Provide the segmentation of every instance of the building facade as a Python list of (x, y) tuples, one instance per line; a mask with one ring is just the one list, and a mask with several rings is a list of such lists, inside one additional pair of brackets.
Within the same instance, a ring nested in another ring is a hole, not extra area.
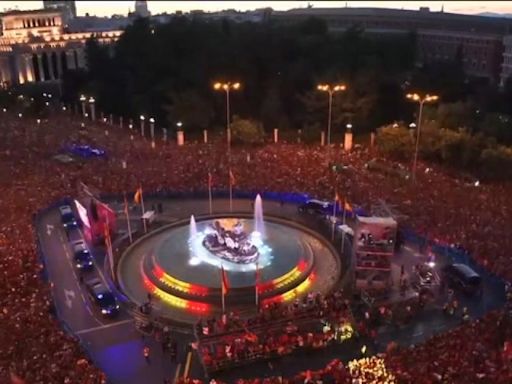
[(342, 32), (353, 26), (362, 27), (367, 34), (401, 34), (415, 31), (417, 38), (417, 56), (419, 64), (442, 60), (454, 60), (459, 53), (467, 75), (487, 78), (494, 82), (498, 82), (501, 76), (502, 64), (504, 57), (504, 36), (512, 33), (512, 19), (471, 15), (464, 15), (439, 12), (432, 12), (427, 8), (422, 8), (418, 11), (376, 8), (304, 8), (272, 13), (272, 19), (285, 23), (292, 23), (314, 16), (325, 20), (331, 32)]
[(109, 44), (117, 40), (121, 35), (123, 31), (93, 32), (77, 32), (69, 33), (65, 31), (62, 9), (46, 9), (30, 11), (14, 11), (5, 13), (1, 16), (2, 24), (2, 34), (0, 38), (0, 81), (3, 87), (33, 83), (39, 83), (51, 81), (59, 81), (67, 70), (86, 68), (85, 55), (85, 44), (88, 39), (94, 36), (100, 44)]
[(500, 86), (504, 86), (508, 78), (512, 78), (512, 35), (504, 36), (503, 43), (504, 48), (503, 59), (500, 81)]

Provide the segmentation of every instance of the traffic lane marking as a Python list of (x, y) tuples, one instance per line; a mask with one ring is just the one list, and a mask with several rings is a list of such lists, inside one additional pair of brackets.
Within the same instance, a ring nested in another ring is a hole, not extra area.
[(75, 332), (76, 335), (88, 333), (96, 331), (110, 328), (116, 326), (129, 323), (134, 321), (134, 319), (128, 319), (120, 321), (113, 323), (104, 325), (96, 327), (85, 329)]

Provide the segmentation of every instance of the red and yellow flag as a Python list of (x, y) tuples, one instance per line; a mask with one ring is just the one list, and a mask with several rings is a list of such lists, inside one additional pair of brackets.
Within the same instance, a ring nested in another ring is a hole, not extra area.
[(208, 186), (209, 190), (211, 188), (213, 184), (213, 180), (212, 175), (209, 171), (208, 173)]
[(141, 204), (142, 198), (142, 189), (143, 188), (139, 187), (136, 192), (134, 196), (134, 202), (137, 204)]
[(231, 170), (231, 168), (229, 171), (230, 185), (235, 185), (236, 180)]
[(351, 205), (349, 204), (347, 200), (345, 200), (344, 205), (344, 210), (351, 212), (353, 210)]
[(222, 265), (221, 267), (221, 277), (222, 293), (223, 295), (227, 294), (229, 288), (229, 284), (225, 270), (224, 269)]

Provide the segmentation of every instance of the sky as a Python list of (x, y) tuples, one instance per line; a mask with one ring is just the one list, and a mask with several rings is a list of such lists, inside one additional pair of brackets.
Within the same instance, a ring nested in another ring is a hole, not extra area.
[[(429, 7), (431, 11), (439, 11), (444, 4), (444, 12), (472, 14), (485, 12), (504, 13), (512, 13), (512, 1), (309, 1), (315, 8), (332, 7), (372, 7), (412, 9), (416, 11), (420, 7)], [(304, 8), (308, 6), (308, 1), (148, 1), (148, 8), (152, 15), (165, 12), (172, 13), (179, 10), (185, 12), (193, 10), (214, 11), (229, 9), (234, 9), (242, 11), (266, 7), (270, 7), (276, 10), (285, 10), (295, 8)], [(113, 14), (120, 14), (125, 15), (134, 8), (135, 1), (76, 1), (77, 13), (81, 16), (87, 14), (99, 16), (109, 16)], [(42, 8), (42, 1), (13, 1), (1, 0), (0, 5), (0, 10), (14, 9), (25, 10), (30, 10)]]

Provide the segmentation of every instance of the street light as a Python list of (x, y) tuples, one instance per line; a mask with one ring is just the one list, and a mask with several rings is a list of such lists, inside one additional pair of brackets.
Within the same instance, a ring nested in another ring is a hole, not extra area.
[[(421, 97), (418, 93), (410, 93), (406, 95), (407, 100), (408, 99), (419, 104), (419, 114), (418, 118), (416, 139), (414, 157), (412, 171), (412, 178), (414, 183), (416, 180), (416, 172), (418, 152), (419, 148), (419, 144), (421, 129), (422, 115), (423, 107), (424, 103), (431, 103), (435, 102), (440, 98), (436, 95), (431, 95), (427, 94)], [(412, 129), (412, 124), (410, 126)]]
[(230, 120), (230, 90), (236, 90), (240, 89), (241, 85), (239, 82), (231, 83), (232, 82), (222, 83), (218, 82), (213, 85), (214, 90), (221, 91), (226, 91), (226, 107), (227, 137), (228, 151), (230, 148), (231, 141)]
[(155, 120), (152, 116), (149, 120), (150, 126), (150, 135), (152, 140), (154, 140), (154, 126)]
[[(86, 113), (85, 108), (86, 96), (82, 94), (79, 99), (81, 103), (82, 110), (82, 114), (84, 117)], [(45, 94), (42, 95), (45, 96)]]
[(95, 116), (96, 118), (95, 111), (95, 99), (94, 97), (90, 97), (88, 101), (90, 106), (91, 114), (91, 120), (94, 121), (95, 121)]
[(141, 136), (144, 137), (144, 123), (145, 119), (144, 115), (140, 115), (140, 124)]
[(182, 125), (183, 125), (181, 121), (178, 121), (176, 124), (178, 128), (178, 130), (181, 130)]
[(346, 85), (342, 84), (331, 85), (325, 84), (320, 84), (317, 86), (317, 90), (328, 93), (328, 121), (327, 138), (327, 142), (329, 146), (331, 142), (331, 130), (332, 110), (332, 102), (333, 94), (337, 92), (346, 91)]

